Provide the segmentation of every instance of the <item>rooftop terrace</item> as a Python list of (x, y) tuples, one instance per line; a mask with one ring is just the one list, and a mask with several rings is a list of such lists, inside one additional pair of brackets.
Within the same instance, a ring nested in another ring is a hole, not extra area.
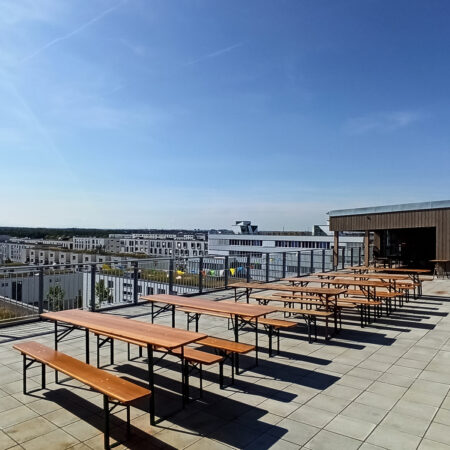
[[(364, 329), (360, 328), (356, 317), (344, 316), (342, 333), (327, 343), (319, 339), (317, 343), (309, 344), (303, 326), (281, 335), (281, 354), (268, 359), (266, 335), (262, 335), (262, 359), (259, 366), (239, 375), (234, 386), (221, 390), (217, 382), (217, 370), (206, 370), (203, 399), (190, 402), (186, 408), (158, 425), (151, 427), (145, 406), (131, 409), (132, 438), (125, 443), (129, 449), (154, 448), (225, 449), (229, 448), (338, 449), (450, 449), (450, 317), (450, 279), (424, 282), (424, 294), (420, 299), (411, 301), (388, 317), (383, 317)], [(28, 379), (31, 395), (22, 395), (22, 358), (11, 346), (29, 338), (53, 347), (53, 326), (43, 321), (0, 329), (0, 448), (51, 449), (72, 448), (76, 449), (103, 448), (102, 397), (71, 380), (55, 385), (52, 371), (47, 372), (47, 389), (40, 390), (40, 368), (31, 368)], [(169, 411), (179, 406), (180, 377), (176, 361), (165, 360), (156, 373), (156, 386), (162, 391), (157, 402)], [(145, 379), (145, 364), (142, 358), (128, 362), (125, 345), (117, 341), (115, 364), (106, 369), (142, 384)], [(223, 318), (205, 316), (200, 323), (200, 331), (220, 337), (233, 338)], [(60, 350), (84, 360), (84, 333), (75, 331), (71, 340), (61, 342)], [(148, 321), (148, 306), (131, 306), (108, 312)], [(125, 434), (125, 413), (116, 413), (112, 425), (112, 438), (121, 441)], [(207, 295), (221, 300), (231, 295), (230, 290)], [(242, 336), (242, 341), (253, 343), (255, 333), (249, 332)], [(192, 395), (197, 396), (198, 377), (191, 380)], [(159, 316), (155, 322), (170, 325), (170, 316)], [(177, 326), (184, 326), (186, 318), (177, 312)], [(251, 357), (243, 357), (241, 365), (245, 367), (251, 363)], [(103, 362), (108, 362), (106, 349)], [(229, 366), (224, 373), (229, 376)]]

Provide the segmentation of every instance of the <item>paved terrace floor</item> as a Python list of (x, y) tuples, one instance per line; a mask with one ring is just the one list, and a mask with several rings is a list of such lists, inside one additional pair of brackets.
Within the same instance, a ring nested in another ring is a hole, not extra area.
[[(424, 283), (424, 298), (409, 303), (388, 318), (384, 317), (371, 326), (361, 330), (357, 315), (344, 317), (342, 333), (330, 342), (307, 343), (303, 323), (296, 331), (282, 334), (281, 355), (269, 359), (265, 351), (260, 366), (237, 377), (235, 386), (220, 390), (217, 383), (217, 370), (206, 372), (204, 400), (191, 402), (187, 408), (155, 427), (149, 425), (149, 416), (143, 405), (132, 409), (132, 437), (127, 443), (128, 448), (138, 449), (161, 448), (214, 449), (244, 448), (321, 449), (450, 449), (450, 279)], [(53, 381), (53, 371), (48, 372), (47, 390), (37, 390), (30, 395), (22, 395), (22, 358), (12, 347), (13, 343), (29, 338), (53, 346), (52, 327), (45, 322), (0, 329), (0, 448), (51, 449), (71, 448), (76, 449), (103, 448), (102, 397), (71, 380), (57, 386)], [(180, 407), (180, 373), (175, 362), (166, 361), (155, 377), (158, 389), (157, 412)], [(143, 360), (127, 361), (125, 344), (116, 343), (116, 364), (108, 368), (130, 379), (145, 380), (145, 364)], [(225, 319), (202, 316), (199, 329), (212, 335), (232, 338)], [(84, 360), (84, 342), (82, 333), (76, 332), (71, 340), (62, 343), (60, 350)], [(135, 316), (139, 320), (148, 321), (147, 308), (139, 306), (113, 311), (114, 314)], [(112, 438), (121, 441), (124, 436), (124, 413), (118, 413), (112, 424)], [(39, 388), (40, 375), (38, 367), (30, 370), (29, 389)], [(192, 394), (197, 395), (198, 378), (191, 378)], [(255, 334), (249, 331), (241, 340), (252, 342)], [(185, 316), (177, 315), (177, 326), (185, 326)], [(157, 323), (169, 323), (169, 317), (159, 317)], [(251, 357), (244, 357), (241, 365), (251, 364)], [(221, 298), (228, 296), (231, 292), (222, 292), (214, 296)], [(104, 348), (105, 362), (108, 350)]]

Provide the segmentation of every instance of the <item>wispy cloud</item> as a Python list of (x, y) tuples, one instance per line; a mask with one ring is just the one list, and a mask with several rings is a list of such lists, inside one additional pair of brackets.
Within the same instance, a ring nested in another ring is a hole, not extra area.
[(23, 63), (29, 61), (49, 48), (78, 34), (103, 18), (107, 15), (114, 11), (124, 4), (128, 0), (121, 0), (121, 1), (109, 8), (103, 11), (98, 15), (70, 32), (62, 36), (57, 37), (39, 48), (29, 55), (23, 58), (20, 62)]
[(396, 130), (407, 127), (423, 118), (423, 114), (416, 111), (411, 111), (403, 110), (372, 114), (349, 119), (344, 125), (344, 129), (348, 134), (359, 135), (373, 132), (384, 133), (396, 131)]
[(64, 15), (67, 8), (67, 5), (63, 2), (52, 0), (19, 0), (2, 0), (0, 3), (0, 23), (4, 27), (12, 26), (13, 27), (34, 22), (47, 23), (54, 22), (56, 18), (60, 18)]
[(231, 51), (242, 46), (244, 42), (240, 42), (233, 45), (223, 48), (202, 56), (185, 64), (187, 66), (193, 65), (206, 60), (208, 59), (215, 58)]

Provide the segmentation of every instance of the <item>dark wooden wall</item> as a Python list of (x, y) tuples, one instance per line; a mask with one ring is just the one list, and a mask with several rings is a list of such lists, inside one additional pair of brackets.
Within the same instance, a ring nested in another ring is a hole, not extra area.
[(414, 228), (421, 228), (432, 227), (436, 228), (436, 259), (450, 259), (450, 208), (446, 209), (437, 209), (371, 214), (367, 214), (330, 217), (330, 230), (335, 231), (371, 231), (391, 229)]

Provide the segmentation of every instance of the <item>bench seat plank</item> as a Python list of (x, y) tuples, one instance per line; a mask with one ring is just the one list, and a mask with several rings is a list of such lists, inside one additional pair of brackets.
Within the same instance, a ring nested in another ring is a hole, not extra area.
[(204, 345), (213, 348), (226, 351), (227, 352), (244, 354), (249, 352), (255, 350), (255, 345), (246, 344), (216, 337), (209, 336), (196, 342), (196, 344)]
[(128, 404), (136, 400), (149, 396), (152, 393), (147, 389), (130, 382), (103, 370), (87, 364), (65, 354), (33, 341), (29, 341), (18, 344), (14, 344), (13, 348), (30, 357), (89, 386), (93, 389), (124, 404)]

